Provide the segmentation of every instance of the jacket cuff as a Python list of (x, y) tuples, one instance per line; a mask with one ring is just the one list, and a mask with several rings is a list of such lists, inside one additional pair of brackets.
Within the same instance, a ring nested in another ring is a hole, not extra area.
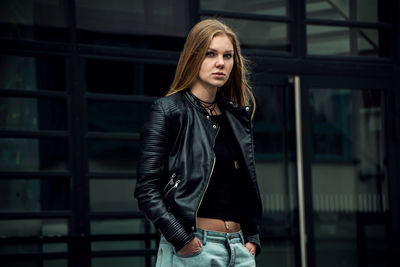
[(178, 251), (184, 247), (187, 244), (194, 238), (194, 234), (187, 231), (186, 230), (180, 222), (175, 216), (171, 216), (170, 220), (168, 221), (168, 225), (161, 225), (160, 227), (160, 231), (163, 235), (167, 241), (173, 245), (176, 251)]
[(250, 242), (256, 245), (256, 252), (255, 256), (257, 256), (261, 251), (261, 244), (259, 234), (255, 234), (253, 235), (249, 235), (244, 237), (245, 241), (245, 243)]

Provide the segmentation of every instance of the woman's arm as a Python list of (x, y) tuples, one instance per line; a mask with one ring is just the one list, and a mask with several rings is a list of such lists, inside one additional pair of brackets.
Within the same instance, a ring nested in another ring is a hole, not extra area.
[(175, 248), (178, 251), (191, 241), (194, 237), (193, 233), (188, 232), (177, 218), (170, 212), (166, 208), (159, 190), (159, 183), (164, 172), (164, 166), (165, 160), (168, 156), (168, 145), (171, 140), (168, 140), (169, 129), (168, 120), (163, 108), (160, 99), (153, 104), (149, 120), (142, 129), (141, 136), (141, 145), (140, 158), (137, 167), (137, 180), (135, 194), (134, 194), (138, 201), (139, 208), (145, 215)]

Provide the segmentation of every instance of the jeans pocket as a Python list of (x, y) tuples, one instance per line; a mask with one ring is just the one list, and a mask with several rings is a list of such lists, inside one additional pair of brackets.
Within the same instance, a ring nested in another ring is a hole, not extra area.
[(177, 257), (182, 258), (190, 258), (195, 257), (201, 254), (203, 250), (203, 246), (201, 246), (199, 250), (199, 251), (196, 252), (192, 254), (182, 255), (181, 255), (176, 252), (174, 253)]

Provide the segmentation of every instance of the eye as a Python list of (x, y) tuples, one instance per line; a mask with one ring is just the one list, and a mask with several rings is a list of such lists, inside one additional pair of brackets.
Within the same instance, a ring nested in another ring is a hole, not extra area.
[(234, 56), (232, 54), (228, 53), (229, 54), (225, 54), (224, 57), (228, 59), (232, 58)]
[(206, 53), (206, 56), (208, 57), (212, 57), (216, 54), (214, 52), (210, 51)]

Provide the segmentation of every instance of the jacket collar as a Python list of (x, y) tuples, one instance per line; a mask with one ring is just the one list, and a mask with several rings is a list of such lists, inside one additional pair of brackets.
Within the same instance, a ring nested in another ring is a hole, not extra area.
[[(216, 98), (216, 100), (219, 106), (223, 109), (240, 109), (248, 107), (249, 106), (242, 107), (238, 107), (236, 103), (223, 96), (222, 95), (221, 93), (217, 93)], [(205, 109), (197, 99), (196, 96), (194, 96), (190, 90), (190, 88), (188, 88), (184, 90), (184, 94), (191, 104), (198, 108), (203, 112), (208, 113)]]

